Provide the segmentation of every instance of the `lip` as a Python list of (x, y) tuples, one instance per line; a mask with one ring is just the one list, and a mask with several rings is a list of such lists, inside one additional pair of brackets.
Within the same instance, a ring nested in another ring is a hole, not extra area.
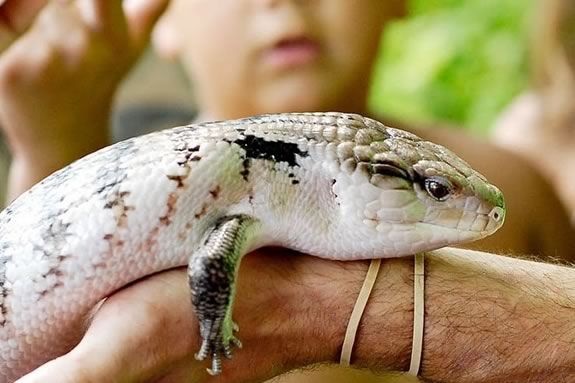
[(308, 37), (302, 36), (295, 37), (283, 38), (264, 51), (264, 62), (268, 65), (276, 69), (290, 69), (311, 64), (319, 57), (320, 51), (320, 47), (318, 43)]

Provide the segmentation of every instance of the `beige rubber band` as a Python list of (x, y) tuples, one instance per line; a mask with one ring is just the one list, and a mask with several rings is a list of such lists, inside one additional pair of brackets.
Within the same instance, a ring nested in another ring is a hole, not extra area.
[(348, 323), (342, 347), (340, 359), (340, 365), (346, 367), (350, 365), (352, 350), (353, 348), (358, 327), (369, 297), (378, 275), (381, 262), (381, 259), (372, 259), (364, 281), (360, 291)]
[[(409, 374), (417, 376), (420, 368), (423, 345), (424, 319), (424, 277), (425, 273), (424, 260), (424, 253), (415, 254), (414, 261), (414, 313), (413, 326), (412, 347)], [(346, 367), (350, 365), (352, 351), (359, 324), (378, 274), (381, 262), (381, 259), (372, 259), (363, 284), (350, 317), (343, 342), (340, 360), (340, 365)]]
[(413, 329), (412, 348), (409, 374), (416, 376), (418, 375), (420, 367), (422, 353), (424, 325), (424, 253), (415, 254), (414, 269), (414, 314)]

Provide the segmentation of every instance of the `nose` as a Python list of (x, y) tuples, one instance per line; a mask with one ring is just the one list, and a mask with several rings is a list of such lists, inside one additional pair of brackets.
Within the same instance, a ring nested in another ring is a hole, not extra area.
[(488, 214), (489, 220), (487, 225), (486, 230), (492, 233), (501, 227), (504, 222), (506, 213), (505, 202), (503, 194), (498, 188), (490, 184), (488, 187), (487, 201), (493, 206)]
[(495, 206), (489, 213), (488, 215), (491, 220), (498, 224), (502, 224), (504, 220), (505, 216), (505, 210), (503, 207), (499, 206)]

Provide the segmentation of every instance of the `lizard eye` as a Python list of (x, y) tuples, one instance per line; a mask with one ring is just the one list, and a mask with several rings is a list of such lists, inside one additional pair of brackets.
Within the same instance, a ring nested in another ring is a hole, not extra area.
[(451, 183), (447, 180), (443, 178), (436, 177), (426, 178), (424, 182), (426, 192), (434, 199), (438, 201), (443, 201), (447, 200), (450, 196), (452, 192), (452, 187)]

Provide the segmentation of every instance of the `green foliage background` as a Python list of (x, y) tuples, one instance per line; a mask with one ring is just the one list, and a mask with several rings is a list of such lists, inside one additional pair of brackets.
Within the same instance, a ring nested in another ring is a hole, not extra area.
[(382, 43), (383, 47), (375, 74), (370, 107), (375, 111), (397, 118), (419, 122), (443, 122), (464, 127), (486, 135), (500, 111), (528, 84), (528, 46), (534, 0), (410, 0), (410, 17), (393, 24), (387, 29)]

